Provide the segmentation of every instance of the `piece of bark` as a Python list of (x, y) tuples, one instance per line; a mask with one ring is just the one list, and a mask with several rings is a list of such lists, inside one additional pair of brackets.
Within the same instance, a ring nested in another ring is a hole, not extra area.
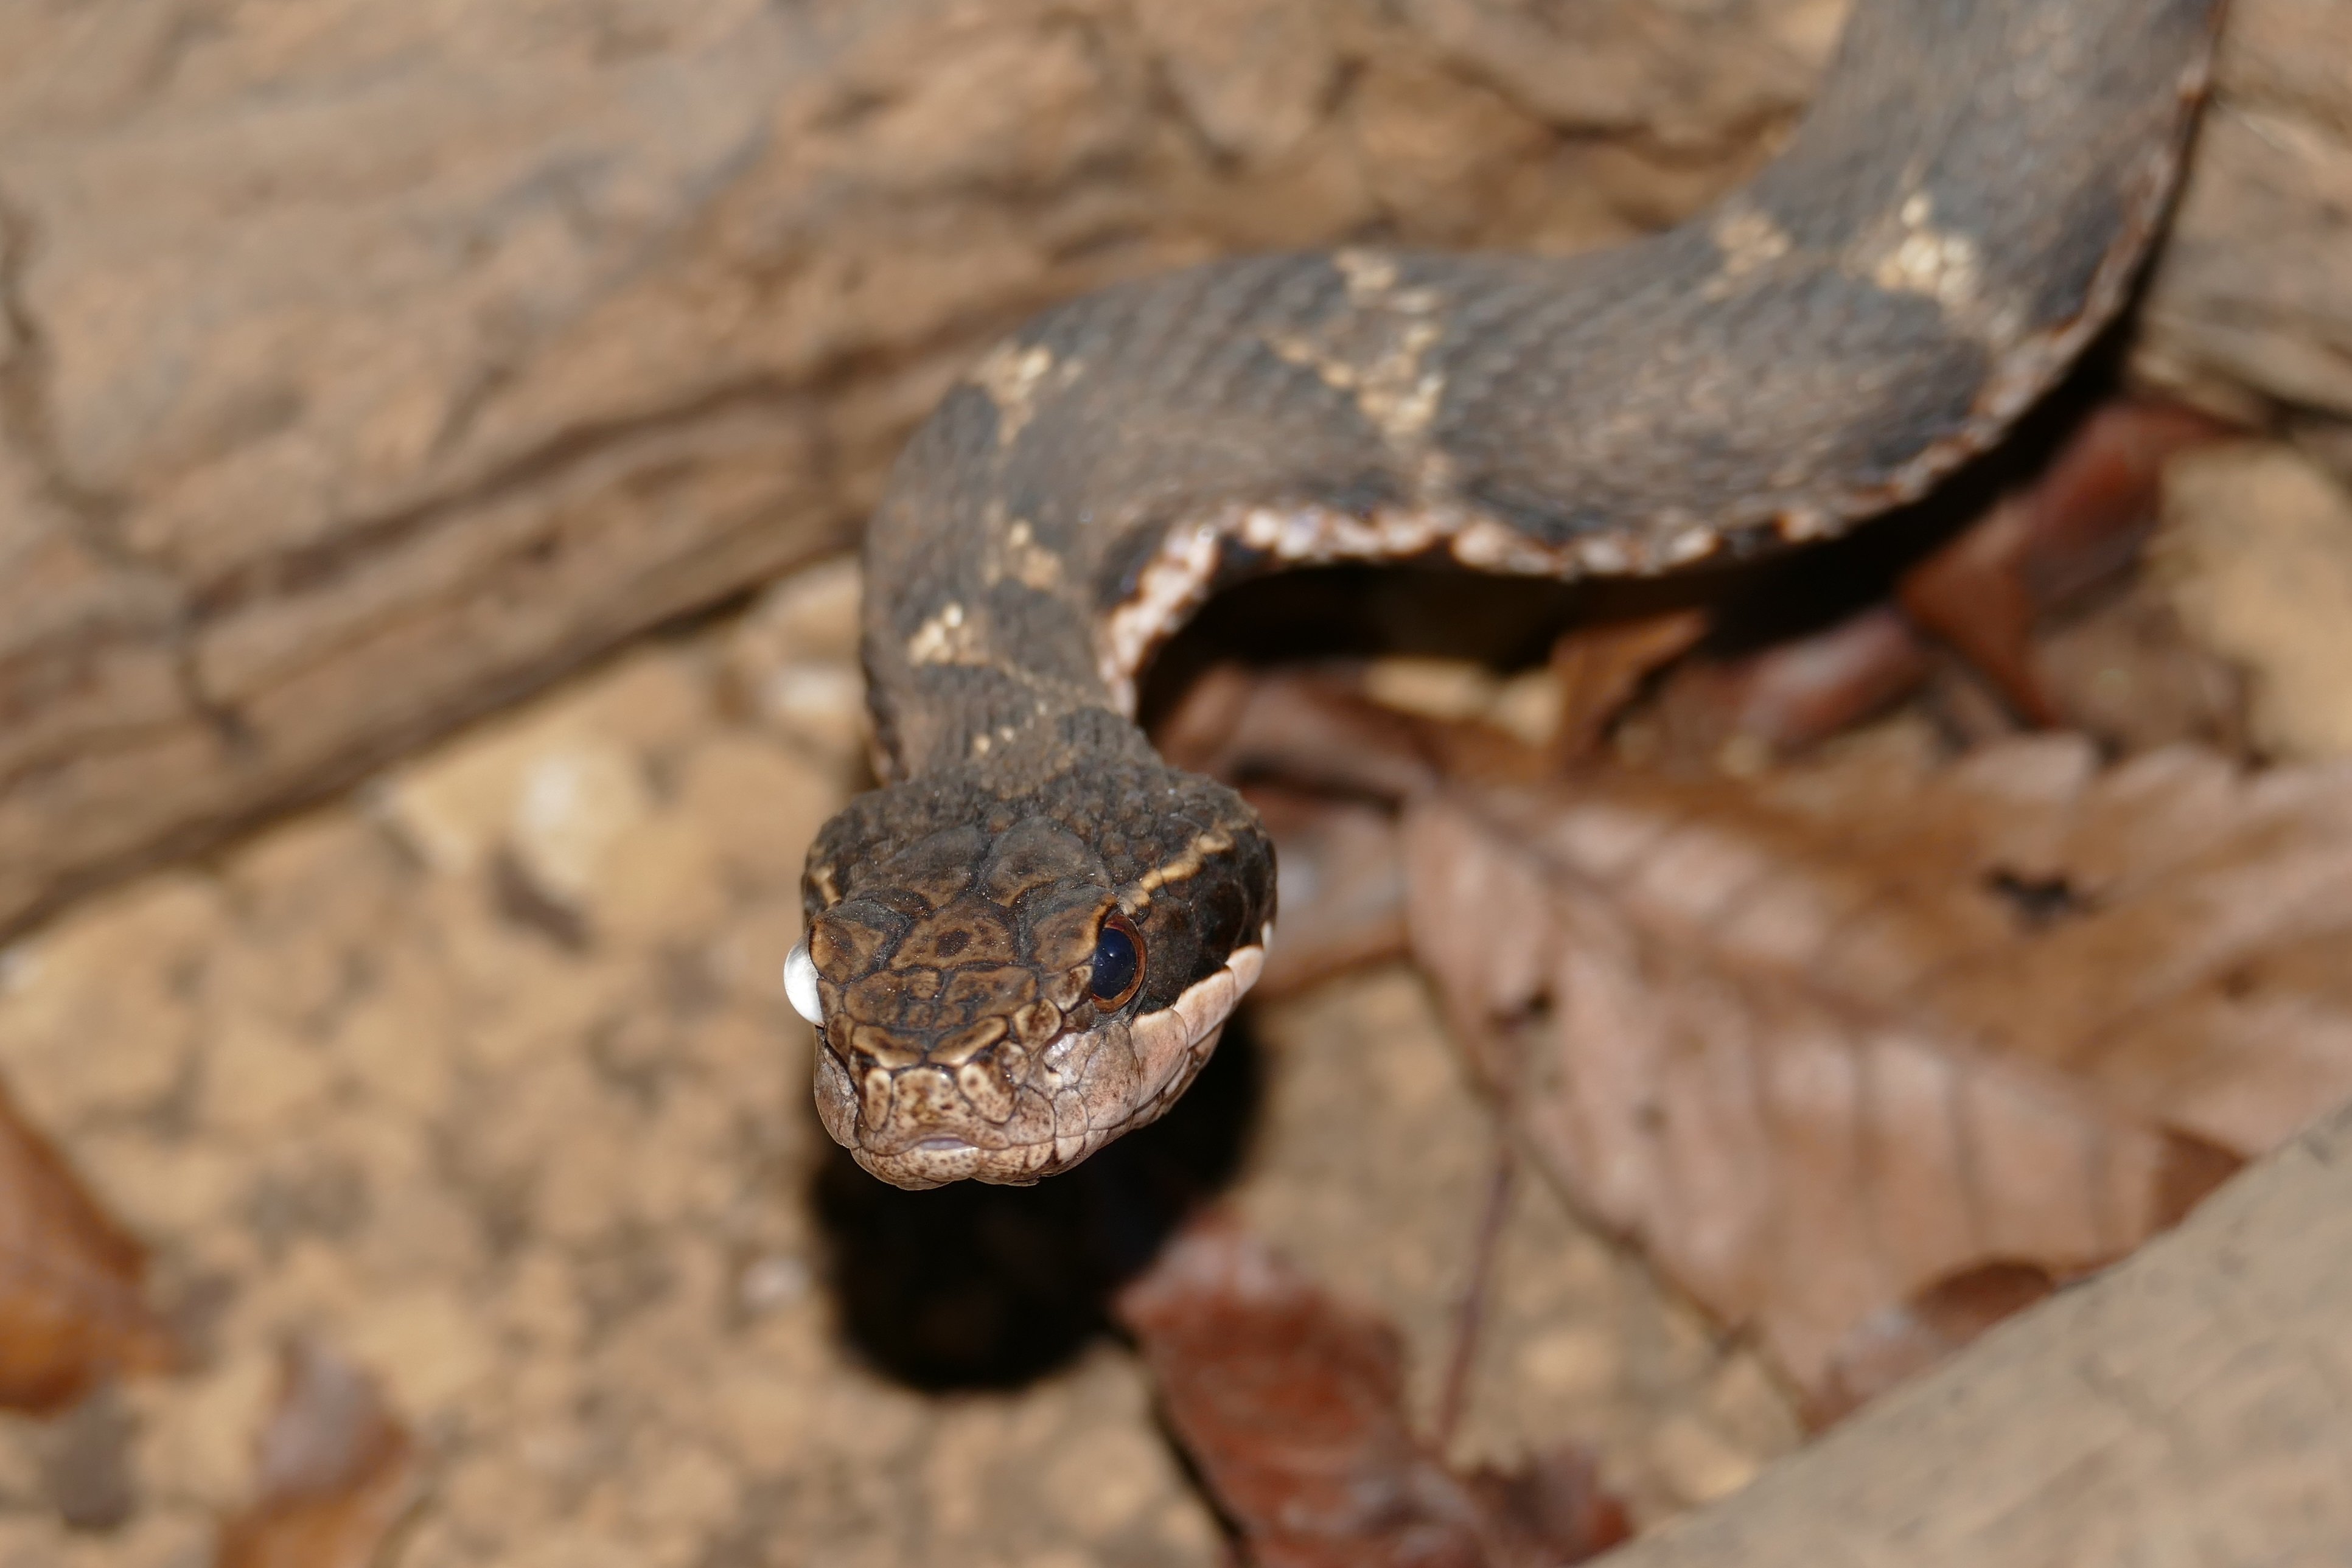
[(4, 1093), (0, 1093), (0, 1407), (40, 1413), (59, 1410), (107, 1376), (166, 1370), (175, 1359), (172, 1339), (142, 1298), (145, 1257), (139, 1244), (100, 1207), (50, 1143), (23, 1121)]
[(2352, 936), (2352, 782), (2340, 768), (2250, 774), (2183, 747), (2104, 770), (2077, 737), (2010, 741), (1950, 767), (1882, 748), (1741, 782), (1603, 774), (1552, 794), (1457, 789), (1411, 807), (1405, 834), (1414, 946), (1530, 1154), (1589, 1213), (1638, 1239), (1662, 1267), (1728, 1323), (1749, 1325), (1801, 1387), (1825, 1397), (1838, 1350), (1868, 1317), (1958, 1273), (1993, 1262), (2028, 1263), (2061, 1279), (2121, 1256), (2175, 1218), (2243, 1157), (2263, 1153), (2352, 1092), (2352, 994), (2334, 956)]
[(2321, 1565), (2352, 1559), (2352, 1110), (2340, 1110), (2214, 1195), (2181, 1226), (2107, 1274), (2064, 1292), (1996, 1329), (1939, 1370), (1876, 1404), (1724, 1501), (1620, 1551), (1612, 1568), (1853, 1568), (1887, 1563), (1916, 1568), (2075, 1568), (2084, 1563), (2215, 1563)]

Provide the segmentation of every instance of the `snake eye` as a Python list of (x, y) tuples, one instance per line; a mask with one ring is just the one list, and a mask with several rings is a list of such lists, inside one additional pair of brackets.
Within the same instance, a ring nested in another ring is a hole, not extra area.
[(1106, 1009), (1117, 1009), (1131, 998), (1140, 984), (1144, 967), (1144, 943), (1139, 931), (1126, 915), (1114, 910), (1103, 921), (1093, 956), (1089, 990), (1097, 1004)]

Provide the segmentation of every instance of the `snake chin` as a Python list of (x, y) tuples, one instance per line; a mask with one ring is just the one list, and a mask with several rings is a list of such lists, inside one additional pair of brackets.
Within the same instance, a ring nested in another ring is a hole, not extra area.
[(823, 1124), (865, 1170), (895, 1186), (915, 1191), (968, 1179), (1000, 1185), (1027, 1185), (1067, 1170), (1119, 1136), (1154, 1122), (1181, 1096), (1213, 1052), (1233, 1011), (1258, 977), (1273, 929), (1269, 922), (1256, 942), (1232, 951), (1222, 967), (1153, 1012), (1065, 1033), (1036, 1053), (1022, 1081), (1010, 1086), (994, 1078), (966, 1084), (943, 1066), (923, 1063), (892, 1071), (871, 1068), (861, 1083), (827, 1040), (815, 1052), (815, 1099)]

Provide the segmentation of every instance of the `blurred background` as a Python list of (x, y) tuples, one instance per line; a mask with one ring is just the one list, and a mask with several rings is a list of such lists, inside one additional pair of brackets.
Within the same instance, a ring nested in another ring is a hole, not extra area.
[[(1103, 1330), (1102, 1280), (1156, 1235), (1106, 1240), (1097, 1199), (942, 1193), (911, 1208), (834, 1159), (807, 1107), (808, 1036), (776, 988), (808, 836), (866, 779), (852, 547), (905, 434), (982, 346), (1038, 306), (1098, 284), (1228, 252), (1336, 242), (1586, 248), (1671, 223), (1752, 172), (1791, 127), (1843, 19), (1840, 0), (10, 0), (0, 7), (0, 1084), (149, 1264), (112, 1376), (66, 1379), (0, 1423), (0, 1565), (437, 1564), (1210, 1563), (1216, 1521), (1159, 1430), (1136, 1358)], [(2335, 0), (2241, 0), (2175, 230), (2084, 396), (2162, 394), (2224, 423), (2238, 437), (2165, 503), (2169, 614), (2246, 682), (2252, 755), (2293, 760), (2352, 750), (2341, 632), (2352, 620), (2352, 9)], [(1492, 1140), (1422, 984), (1393, 962), (1299, 990), (1261, 1010), (1146, 1162), (1164, 1159), (1404, 1332), (1416, 1402), (1433, 1400)], [(1534, 1188), (1511, 1211), (1459, 1456), (1501, 1461), (1571, 1435), (1647, 1521), (1737, 1489), (1801, 1429), (1771, 1370)], [(303, 1493), (301, 1446), (272, 1422), (301, 1387), (344, 1415), (346, 1485), (292, 1548), (252, 1521)], [(0, 1225), (0, 1293), (38, 1273), (38, 1217)]]

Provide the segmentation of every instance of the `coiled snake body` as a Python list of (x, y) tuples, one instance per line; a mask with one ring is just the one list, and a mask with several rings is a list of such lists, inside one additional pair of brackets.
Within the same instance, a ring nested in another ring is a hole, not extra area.
[(1212, 590), (1261, 570), (1339, 559), (1448, 560), (1476, 570), (1553, 576), (1660, 572), (1823, 536), (1916, 496), (1998, 436), (2116, 310), (2163, 211), (2206, 71), (2220, 0), (1861, 0), (1818, 99), (1784, 154), (1747, 187), (1676, 229), (1620, 249), (1567, 258), (1352, 251), (1230, 260), (1103, 291), (1046, 312), (986, 356), (913, 437), (866, 538), (864, 653), (886, 787), (855, 800), (817, 838), (803, 879), (809, 936), (786, 964), (787, 991), (820, 1030), (815, 1093), (824, 1124), (870, 1172), (902, 1186), (1037, 1180), (1158, 1116), (1191, 1082), (1259, 967), (1275, 912), (1273, 849), (1251, 810), (1230, 789), (1161, 763), (1131, 720), (1135, 678), (1150, 652)]

